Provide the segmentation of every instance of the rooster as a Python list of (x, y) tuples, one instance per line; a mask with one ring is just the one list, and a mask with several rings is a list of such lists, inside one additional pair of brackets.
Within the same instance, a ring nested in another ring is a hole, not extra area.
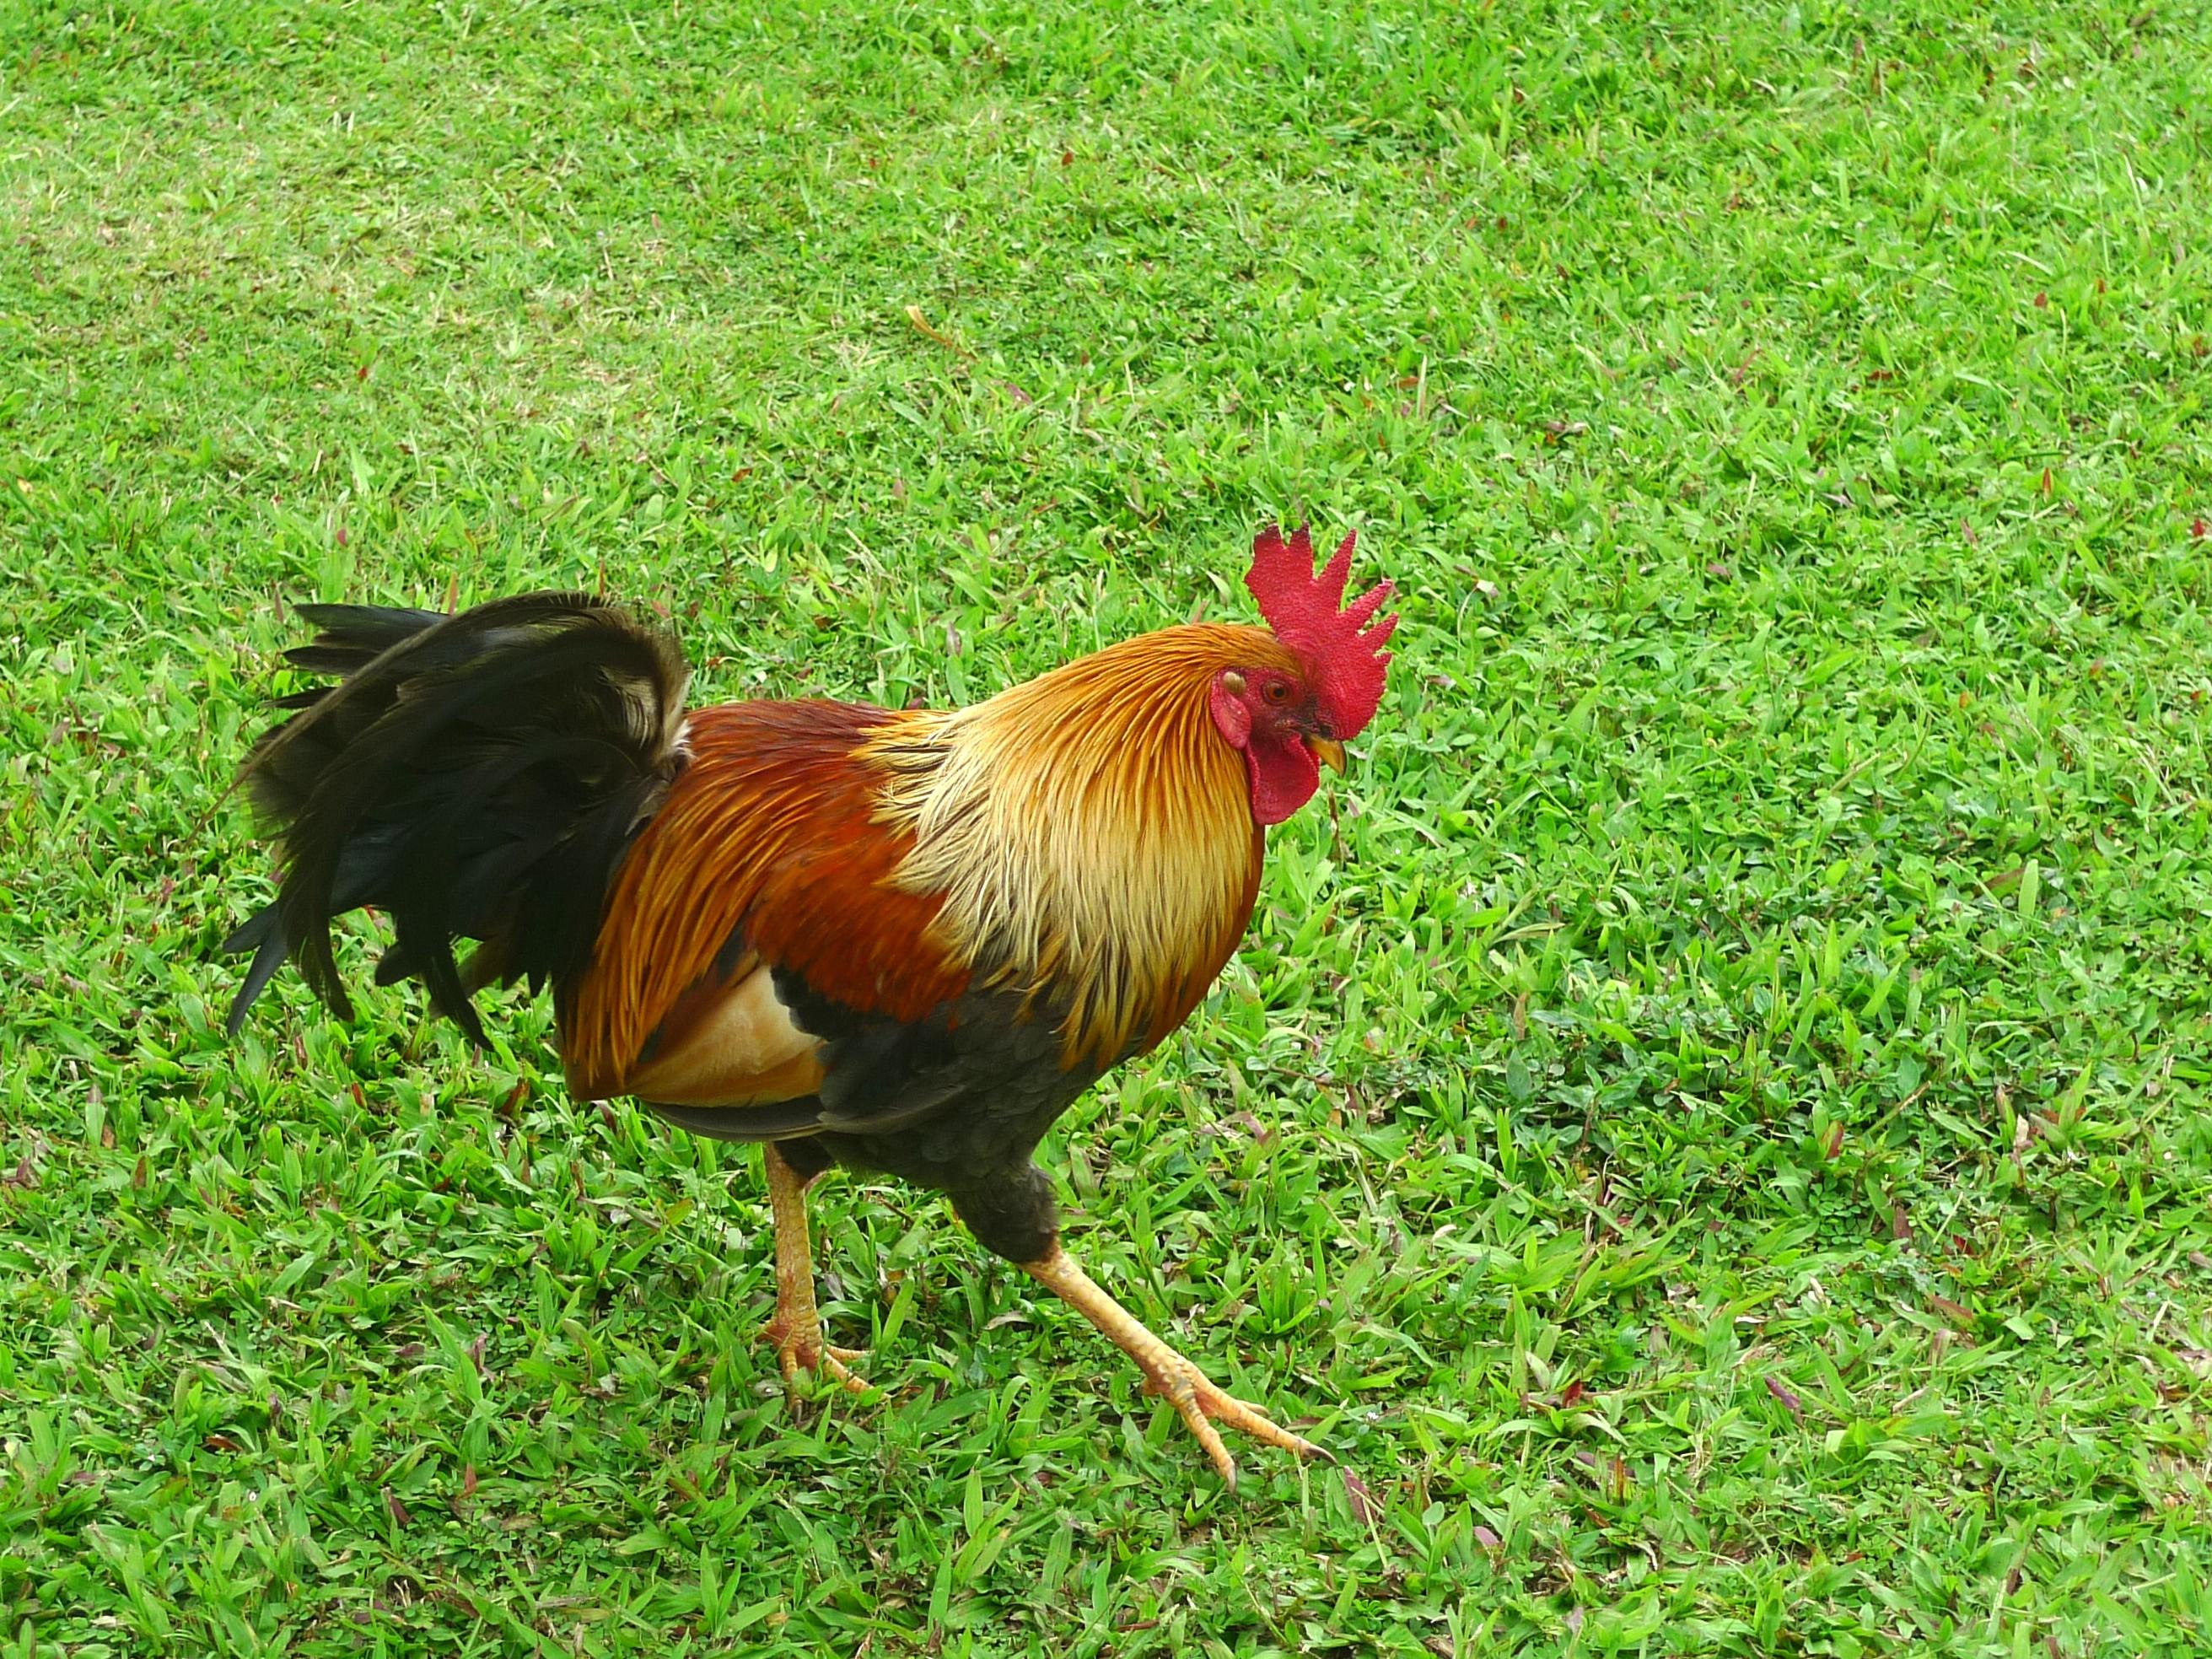
[(1217, 1425), (1304, 1457), (1319, 1449), (1218, 1387), (1091, 1280), (1063, 1247), (1052, 1186), (1032, 1156), (1052, 1122), (1103, 1073), (1156, 1046), (1188, 1017), (1237, 946), (1256, 902), (1267, 829), (1295, 813), (1379, 708), (1395, 625), (1386, 581), (1345, 606), (1352, 536), (1317, 574), (1309, 536), (1261, 533), (1245, 581), (1269, 626), (1180, 625), (1127, 640), (957, 711), (898, 710), (834, 701), (752, 701), (685, 710), (686, 665), (674, 641), (610, 602), (573, 592), (507, 598), (456, 614), (330, 604), (301, 608), (319, 635), (289, 661), (338, 681), (279, 700), (292, 714), (253, 745), (240, 774), (284, 860), (278, 896), (224, 944), (254, 957), (229, 1014), (232, 1035), (285, 959), (340, 1018), (352, 1013), (332, 950), (331, 919), (373, 906), (393, 927), (375, 980), (418, 979), (434, 1007), (483, 1043), (473, 992), (491, 984), (551, 985), (565, 1079), (580, 1101), (630, 1096), (684, 1130), (762, 1146), (775, 1231), (777, 1307), (766, 1328), (789, 1386), (807, 1369), (862, 1387), (818, 1319), (804, 1194), (832, 1165), (895, 1175), (944, 1194), (978, 1240), (1069, 1304), (1132, 1358), (1233, 1487), (1236, 1470)]

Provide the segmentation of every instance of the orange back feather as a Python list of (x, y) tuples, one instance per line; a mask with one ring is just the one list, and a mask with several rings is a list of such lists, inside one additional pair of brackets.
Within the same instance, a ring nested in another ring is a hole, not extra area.
[(967, 974), (925, 942), (941, 900), (898, 890), (889, 880), (909, 846), (873, 821), (875, 774), (853, 755), (867, 737), (912, 718), (865, 706), (821, 702), (757, 702), (711, 707), (690, 716), (684, 739), (692, 757), (626, 860), (611, 891), (592, 963), (562, 1022), (562, 1051), (572, 1087), (587, 1098), (618, 1093), (645, 1043), (691, 990), (713, 977), (717, 958), (742, 925), (748, 952), (800, 972), (823, 993), (903, 1018), (919, 1018), (964, 988)]

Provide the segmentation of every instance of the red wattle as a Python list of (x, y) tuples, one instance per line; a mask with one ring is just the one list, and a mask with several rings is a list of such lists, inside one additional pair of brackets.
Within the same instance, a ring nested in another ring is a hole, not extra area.
[(1255, 823), (1264, 827), (1278, 823), (1290, 817), (1316, 793), (1319, 784), (1319, 760), (1301, 739), (1267, 731), (1255, 731), (1244, 750), (1249, 784), (1251, 809)]

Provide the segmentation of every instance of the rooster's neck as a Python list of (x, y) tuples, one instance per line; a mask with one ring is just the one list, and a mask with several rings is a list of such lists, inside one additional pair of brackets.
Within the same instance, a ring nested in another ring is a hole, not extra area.
[(1103, 1066), (1153, 1044), (1187, 1018), (1241, 939), (1257, 894), (1264, 836), (1253, 820), (1244, 762), (1218, 732), (1206, 706), (1208, 690), (1223, 667), (1266, 665), (1285, 653), (1272, 636), (1255, 629), (1194, 624), (1127, 641), (968, 709), (902, 720), (867, 751), (890, 775), (879, 797), (882, 819), (915, 838), (896, 879), (907, 890), (945, 895), (937, 925), (982, 982), (1014, 988), (1061, 1019), (1068, 1061)]

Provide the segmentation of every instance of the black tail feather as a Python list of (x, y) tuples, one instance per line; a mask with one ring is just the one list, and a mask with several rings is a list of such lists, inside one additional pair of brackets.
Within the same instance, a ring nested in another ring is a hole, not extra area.
[(277, 906), (273, 902), (266, 906), (225, 939), (220, 948), (225, 954), (254, 953), (247, 975), (233, 1001), (228, 1021), (228, 1034), (234, 1038), (242, 1028), (247, 1011), (281, 969), (289, 954), (289, 945), (277, 915)]
[[(282, 841), (287, 866), (277, 899), (225, 941), (225, 951), (256, 954), (228, 1017), (232, 1034), (288, 955), (325, 1002), (343, 1017), (352, 1012), (331, 951), (331, 919), (366, 904), (391, 915), (395, 936), (377, 971), (378, 982), (420, 978), (436, 1007), (480, 1043), (485, 1039), (470, 995), (483, 984), (522, 980), (561, 986), (587, 965), (612, 872), (682, 763), (676, 744), (687, 670), (675, 641), (607, 603), (580, 593), (540, 593), (493, 602), (458, 615), (355, 605), (301, 606), (318, 638), (286, 653), (294, 665), (343, 679), (277, 700), (294, 714), (257, 742), (241, 772), (264, 822)], [(454, 960), (454, 939), (483, 941), (465, 971)]]

